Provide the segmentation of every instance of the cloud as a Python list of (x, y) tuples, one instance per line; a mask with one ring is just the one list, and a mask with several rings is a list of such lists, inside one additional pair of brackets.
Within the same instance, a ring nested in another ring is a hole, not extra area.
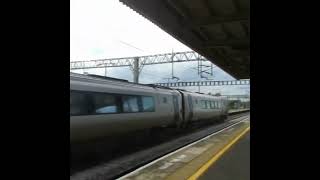
[[(171, 52), (173, 48), (176, 51), (190, 51), (190, 49), (178, 41), (173, 38), (168, 34), (146, 19), (121, 3), (116, 0), (71, 0), (71, 7), (70, 42), (70, 57), (71, 61), (104, 58), (136, 56)], [(99, 53), (91, 49), (100, 49)], [(129, 44), (132, 46), (125, 45), (125, 43)]]

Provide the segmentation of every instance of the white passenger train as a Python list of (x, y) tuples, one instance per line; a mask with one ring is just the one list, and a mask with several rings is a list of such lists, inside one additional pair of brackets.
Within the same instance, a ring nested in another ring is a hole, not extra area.
[(137, 84), (111, 78), (107, 78), (90, 75), (85, 75), (70, 73), (70, 142), (72, 143), (93, 141), (100, 138), (134, 132), (136, 131), (161, 127), (171, 127), (182, 128), (193, 123), (198, 121), (223, 119), (227, 117), (227, 100), (223, 97), (219, 97), (168, 88)]

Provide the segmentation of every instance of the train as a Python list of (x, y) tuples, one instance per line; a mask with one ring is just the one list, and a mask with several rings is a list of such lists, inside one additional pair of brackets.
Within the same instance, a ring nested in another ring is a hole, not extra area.
[(94, 141), (106, 137), (124, 134), (128, 134), (142, 130), (151, 130), (155, 128), (169, 128), (183, 129), (197, 122), (204, 121), (216, 121), (226, 119), (228, 115), (227, 98), (220, 96), (215, 96), (191, 92), (185, 90), (175, 89), (153, 85), (148, 85), (133, 83), (123, 80), (89, 74), (85, 75), (70, 72), (70, 144), (77, 143)]

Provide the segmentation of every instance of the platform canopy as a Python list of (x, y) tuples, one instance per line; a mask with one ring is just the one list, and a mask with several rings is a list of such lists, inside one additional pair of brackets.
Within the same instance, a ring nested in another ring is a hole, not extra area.
[(120, 0), (121, 2), (151, 21), (178, 40), (205, 57), (212, 62), (237, 79), (250, 79), (250, 0)]

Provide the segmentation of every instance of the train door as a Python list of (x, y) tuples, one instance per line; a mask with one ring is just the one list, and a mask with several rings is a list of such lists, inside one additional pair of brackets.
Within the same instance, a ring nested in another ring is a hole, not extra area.
[(173, 99), (174, 111), (174, 119), (177, 123), (179, 120), (179, 107), (178, 96), (174, 95), (172, 95)]
[(191, 95), (188, 95), (188, 99), (189, 111), (189, 116), (188, 114), (189, 118), (189, 121), (191, 121), (193, 117), (193, 103)]

